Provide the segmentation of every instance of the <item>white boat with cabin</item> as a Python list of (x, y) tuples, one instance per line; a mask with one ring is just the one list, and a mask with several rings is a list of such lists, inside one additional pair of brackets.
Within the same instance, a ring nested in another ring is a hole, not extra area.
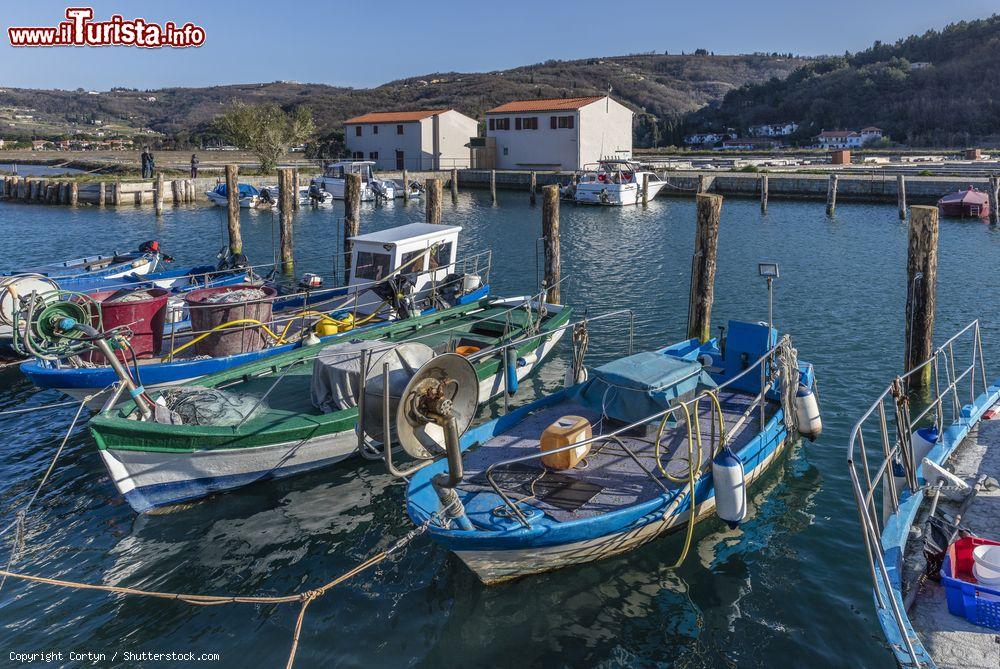
[(402, 195), (402, 189), (393, 180), (379, 179), (374, 171), (375, 161), (363, 161), (345, 160), (331, 163), (325, 169), (322, 175), (313, 179), (311, 184), (328, 193), (335, 199), (344, 199), (346, 174), (359, 174), (362, 180), (361, 191), (361, 201), (373, 201), (379, 199), (389, 200)]
[(586, 170), (575, 187), (572, 196), (576, 203), (614, 206), (635, 205), (642, 201), (642, 187), (644, 175), (647, 179), (649, 200), (654, 199), (666, 182), (660, 179), (654, 172), (645, 170), (638, 164), (628, 160), (610, 159), (601, 161), (595, 165), (585, 166)]

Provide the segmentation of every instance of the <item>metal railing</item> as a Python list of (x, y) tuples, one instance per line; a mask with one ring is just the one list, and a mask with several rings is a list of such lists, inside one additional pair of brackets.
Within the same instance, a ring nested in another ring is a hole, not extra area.
[[(889, 571), (881, 546), (881, 533), (889, 517), (897, 512), (903, 495), (919, 493), (917, 473), (921, 463), (915, 460), (912, 439), (915, 428), (931, 419), (940, 431), (961, 417), (963, 387), (968, 383), (969, 401), (975, 402), (978, 376), (983, 392), (989, 387), (983, 355), (979, 320), (974, 320), (938, 347), (927, 360), (903, 375), (896, 377), (854, 425), (848, 445), (848, 465), (877, 605), (880, 611), (890, 610), (914, 666), (919, 664), (918, 656), (907, 630), (906, 614), (892, 593)], [(929, 395), (920, 396), (908, 391), (909, 381), (919, 375), (926, 375), (929, 367), (931, 378)], [(866, 448), (865, 435), (870, 420), (874, 422), (877, 444), (872, 453)], [(882, 484), (882, 515), (877, 512), (875, 500), (877, 489)], [(956, 346), (969, 363), (959, 370), (956, 361)], [(912, 405), (924, 401), (925, 405), (914, 417)], [(897, 474), (901, 465), (903, 476)]]
[[(580, 448), (599, 442), (616, 441), (619, 445), (623, 445), (620, 435), (678, 412), (684, 412), (684, 416), (689, 416), (693, 407), (694, 420), (699, 420), (697, 412), (700, 401), (730, 386), (755, 370), (759, 370), (761, 382), (759, 394), (754, 398), (741, 420), (746, 420), (756, 406), (760, 406), (762, 432), (766, 424), (766, 396), (777, 377), (776, 357), (784, 347), (790, 347), (790, 336), (784, 335), (774, 346), (738, 374), (712, 389), (701, 392), (691, 399), (684, 401), (676, 401), (672, 406), (632, 423), (602, 434), (558, 448), (542, 452), (540, 449), (529, 454), (493, 463), (486, 468), (484, 475), (491, 488), (503, 501), (523, 527), (530, 528), (530, 522), (512, 500), (501, 489), (492, 476), (495, 469), (529, 461)], [(635, 454), (625, 446), (625, 453), (659, 486), (663, 488), (662, 482), (646, 467), (640, 463)], [(730, 430), (728, 434), (733, 434), (736, 430)]]

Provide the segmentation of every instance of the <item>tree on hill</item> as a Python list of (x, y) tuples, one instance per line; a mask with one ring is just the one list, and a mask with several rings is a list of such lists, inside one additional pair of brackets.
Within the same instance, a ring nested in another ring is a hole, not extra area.
[(306, 142), (314, 133), (315, 127), (311, 112), (307, 107), (298, 107), (291, 113), (283, 111), (277, 104), (252, 105), (236, 100), (231, 103), (229, 111), (219, 117), (216, 123), (222, 136), (231, 144), (254, 154), (260, 162), (261, 172), (272, 172), (276, 167), (279, 159), (291, 146)]

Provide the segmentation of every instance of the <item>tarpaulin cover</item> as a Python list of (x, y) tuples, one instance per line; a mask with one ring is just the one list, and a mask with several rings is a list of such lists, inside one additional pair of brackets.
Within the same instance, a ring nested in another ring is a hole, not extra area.
[(667, 408), (671, 400), (696, 391), (700, 387), (715, 387), (716, 384), (698, 361), (688, 361), (657, 352), (643, 352), (610, 362), (591, 371), (591, 378), (577, 390), (576, 400), (585, 406), (601, 412), (609, 418), (625, 423), (639, 422)]
[[(242, 198), (259, 195), (260, 191), (256, 188), (248, 184), (240, 183), (238, 186), (238, 197)], [(220, 183), (215, 189), (216, 193), (221, 196), (227, 196), (227, 185), (224, 183)]]

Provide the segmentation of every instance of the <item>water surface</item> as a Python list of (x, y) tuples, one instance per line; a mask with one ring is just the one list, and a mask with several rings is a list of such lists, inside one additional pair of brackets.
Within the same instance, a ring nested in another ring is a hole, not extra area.
[[(466, 666), (734, 667), (893, 667), (875, 619), (845, 460), (849, 426), (901, 366), (907, 230), (893, 206), (841, 204), (834, 219), (826, 217), (821, 203), (772, 201), (766, 217), (751, 200), (727, 199), (723, 207), (714, 319), (767, 319), (767, 296), (756, 263), (775, 260), (782, 270), (775, 287), (775, 320), (818, 371), (826, 430), (817, 442), (797, 445), (751, 491), (751, 517), (735, 532), (714, 519), (699, 523), (687, 564), (672, 571), (683, 537), (667, 537), (618, 558), (486, 588), (455, 558), (426, 540), (312, 604), (306, 618), (297, 667)], [(410, 530), (403, 509), (403, 488), (377, 465), (352, 463), (289, 480), (261, 484), (168, 514), (136, 517), (116, 494), (89, 435), (79, 426), (29, 520), (26, 552), (15, 566), (33, 574), (159, 590), (212, 594), (284, 594), (324, 583)], [(0, 648), (14, 650), (88, 650), (107, 653), (106, 667), (114, 651), (219, 653), (221, 667), (284, 666), (297, 611), (294, 606), (233, 605), (208, 608), (7, 582), (0, 594)], [(647, 210), (562, 207), (563, 300), (583, 313), (634, 308), (637, 348), (661, 346), (683, 337), (695, 219), (691, 200), (657, 199)], [(0, 268), (129, 247), (155, 237), (181, 263), (205, 262), (222, 244), (223, 210), (192, 206), (168, 209), (158, 222), (148, 209), (80, 209), (0, 204)], [(937, 326), (938, 340), (974, 318), (983, 318), (985, 356), (1000, 370), (1000, 304), (991, 294), (1000, 253), (1000, 230), (978, 222), (941, 221)], [(493, 249), (493, 285), (496, 294), (525, 294), (536, 290), (536, 242), (540, 235), (540, 209), (528, 207), (526, 193), (501, 192), (494, 208), (487, 193), (463, 191), (457, 204), (445, 201), (445, 222), (463, 225), (462, 252)], [(6, 437), (0, 447), (0, 521), (26, 500), (73, 415), (70, 408), (0, 420)], [(300, 212), (295, 225), (297, 272), (326, 269), (341, 236), (337, 209)], [(243, 213), (246, 250), (255, 263), (272, 259), (275, 225), (270, 213)], [(57, 393), (35, 391), (15, 370), (0, 375), (0, 409), (57, 401)], [(626, 322), (593, 326), (589, 364), (624, 354)], [(364, 206), (362, 231), (423, 219), (421, 205)], [(518, 403), (560, 386), (571, 349), (566, 345), (522, 390)]]

